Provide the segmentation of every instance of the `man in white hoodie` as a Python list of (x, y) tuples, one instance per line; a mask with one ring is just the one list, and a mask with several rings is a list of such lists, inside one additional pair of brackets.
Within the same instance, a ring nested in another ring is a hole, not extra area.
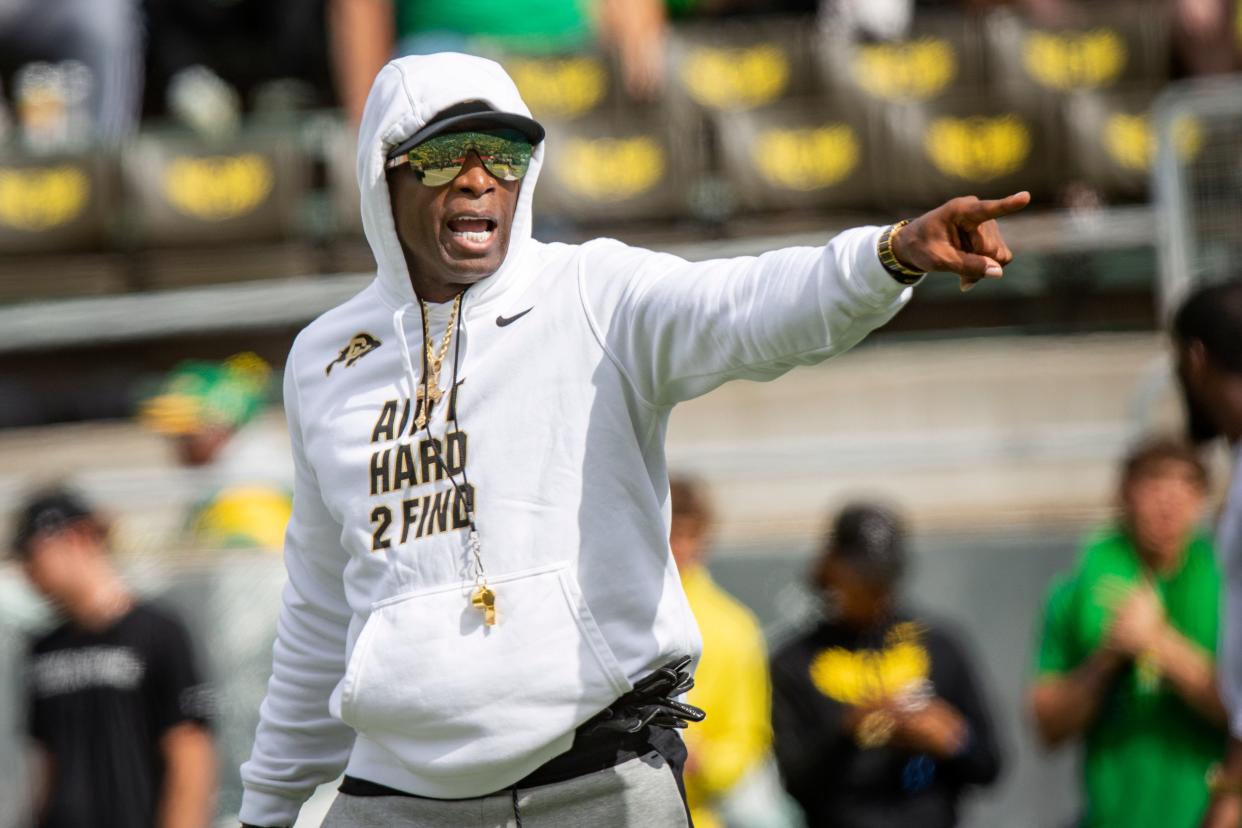
[(284, 547), (288, 574), (270, 682), (251, 759), (242, 767), (244, 824), (289, 826), (313, 788), (345, 771), (346, 781), (326, 825), (481, 826), (687, 826), (678, 768), (685, 752), (673, 729), (702, 715), (678, 702), (701, 644), (668, 547), (668, 483), (662, 441), (672, 406), (735, 378), (765, 380), (843, 352), (899, 311), (924, 270), (956, 271), (965, 287), (998, 276), (1012, 257), (993, 219), (1026, 206), (1026, 193), (991, 202), (959, 198), (905, 225), (847, 230), (820, 248), (791, 248), (753, 257), (695, 263), (601, 239), (581, 245), (543, 244), (531, 238), (531, 199), (544, 152), (543, 133), (501, 67), (481, 58), (444, 54), (393, 60), (377, 75), (362, 117), (358, 161), (364, 227), (379, 267), (374, 283), (300, 332), (285, 367), (285, 398), (296, 468), (294, 507)]

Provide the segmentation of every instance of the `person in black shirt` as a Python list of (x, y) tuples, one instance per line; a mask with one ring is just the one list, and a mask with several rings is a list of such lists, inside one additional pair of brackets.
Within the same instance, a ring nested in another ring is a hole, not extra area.
[(112, 566), (101, 523), (77, 496), (60, 490), (36, 494), (19, 514), (13, 549), (31, 583), (67, 617), (63, 624), (32, 643), (27, 675), (29, 694), (29, 733), (35, 745), (37, 776), (41, 778), (35, 804), (38, 823), (43, 828), (199, 828), (210, 823), (214, 804), (215, 764), (213, 743), (206, 723), (211, 698), (195, 667), (190, 641), (182, 624), (167, 612), (136, 600)]
[(872, 505), (854, 505), (840, 512), (812, 574), (813, 586), (823, 594), (831, 616), (779, 648), (772, 660), (774, 748), (785, 786), (805, 812), (809, 828), (945, 828), (956, 825), (959, 799), (967, 786), (988, 785), (999, 776), (1000, 758), (985, 700), (962, 644), (943, 627), (901, 611), (894, 595), (905, 564), (903, 529), (894, 514)]

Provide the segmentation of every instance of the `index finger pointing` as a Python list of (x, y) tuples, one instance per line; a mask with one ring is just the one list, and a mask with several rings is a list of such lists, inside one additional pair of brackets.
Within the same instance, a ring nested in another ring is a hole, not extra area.
[(969, 221), (977, 225), (987, 221), (1012, 214), (1026, 207), (1031, 201), (1030, 193), (1025, 190), (1001, 199), (987, 200), (980, 200), (968, 206), (964, 212), (964, 217)]

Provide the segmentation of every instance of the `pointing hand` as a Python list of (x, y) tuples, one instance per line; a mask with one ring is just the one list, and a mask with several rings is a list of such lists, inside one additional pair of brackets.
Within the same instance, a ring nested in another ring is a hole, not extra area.
[(1022, 191), (1002, 199), (981, 200), (973, 196), (955, 198), (911, 221), (897, 232), (891, 240), (893, 253), (902, 264), (915, 270), (952, 272), (960, 277), (962, 291), (970, 290), (979, 281), (986, 278), (997, 279), (1003, 275), (1003, 267), (1013, 260), (1013, 254), (1002, 238), (996, 219), (1017, 212), (1030, 204), (1029, 192)]

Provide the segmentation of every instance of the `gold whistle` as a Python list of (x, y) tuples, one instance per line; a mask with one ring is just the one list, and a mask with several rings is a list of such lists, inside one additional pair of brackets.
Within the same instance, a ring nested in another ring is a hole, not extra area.
[(487, 585), (483, 584), (476, 587), (471, 597), (471, 605), (482, 610), (484, 614), (484, 623), (488, 626), (494, 626), (497, 622), (495, 602), (495, 594)]

